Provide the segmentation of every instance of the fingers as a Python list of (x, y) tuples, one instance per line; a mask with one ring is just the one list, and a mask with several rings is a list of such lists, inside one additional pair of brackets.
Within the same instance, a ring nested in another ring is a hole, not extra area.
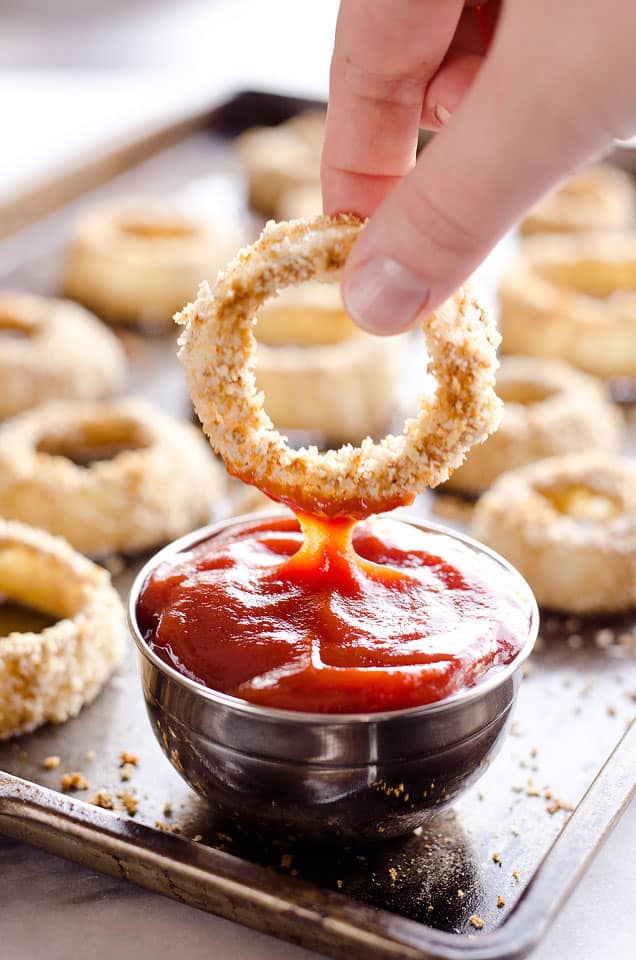
[(461, 51), (450, 53), (427, 87), (420, 123), (422, 127), (435, 130), (443, 126), (457, 110), (464, 97), (472, 85), (483, 62), (483, 55)]
[(462, 0), (341, 0), (330, 79), (330, 96), (322, 168), (324, 210), (332, 214), (344, 209), (368, 216), (413, 166), (425, 88), (443, 61), (454, 34), (463, 6)]
[(496, 45), (455, 115), (420, 155), (418, 165), (384, 201), (354, 247), (342, 280), (345, 305), (357, 324), (374, 333), (394, 334), (413, 324), (422, 310), (435, 309), (474, 269), (493, 245), (543, 191), (571, 168), (598, 152), (603, 145), (596, 134), (587, 136), (587, 126), (562, 104), (554, 102), (554, 76), (533, 77), (530, 84), (516, 46), (509, 55), (497, 56)]

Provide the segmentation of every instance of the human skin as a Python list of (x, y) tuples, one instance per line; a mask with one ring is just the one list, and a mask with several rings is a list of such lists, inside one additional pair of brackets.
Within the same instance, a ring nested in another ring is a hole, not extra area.
[[(341, 0), (330, 77), (330, 95), (322, 168), (324, 212), (352, 211), (371, 220), (353, 250), (343, 276), (343, 297), (349, 313), (360, 326), (376, 334), (396, 334), (412, 325), (421, 311), (435, 309), (472, 272), (498, 240), (541, 195), (578, 166), (606, 154), (615, 139), (624, 139), (636, 133), (636, 13), (632, 0), (491, 0), (481, 8), (493, 25), (492, 43), (486, 45), (474, 11), (461, 0)], [(414, 162), (418, 132), (422, 126), (439, 132)]]

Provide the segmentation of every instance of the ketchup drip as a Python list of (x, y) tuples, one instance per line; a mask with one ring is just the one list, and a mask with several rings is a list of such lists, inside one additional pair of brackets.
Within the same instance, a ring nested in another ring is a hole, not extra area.
[(495, 561), (442, 534), (428, 533), (398, 521), (377, 518), (359, 523), (349, 519), (323, 519), (302, 516), (248, 523), (229, 530), (159, 565), (143, 587), (138, 606), (138, 620), (149, 646), (178, 671), (212, 688), (258, 704), (287, 709), (326, 713), (373, 712), (415, 706), (439, 700), (474, 683), (489, 670), (514, 658), (527, 631), (527, 616), (515, 598), (511, 583)]

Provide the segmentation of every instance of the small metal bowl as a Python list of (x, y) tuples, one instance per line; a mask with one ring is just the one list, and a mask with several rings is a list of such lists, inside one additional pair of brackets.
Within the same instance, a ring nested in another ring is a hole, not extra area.
[(163, 560), (248, 520), (286, 515), (280, 511), (227, 520), (195, 531), (162, 549), (142, 568), (132, 587), (129, 605), (130, 627), (139, 651), (143, 690), (153, 730), (166, 756), (184, 779), (226, 817), (310, 839), (354, 841), (394, 837), (411, 831), (477, 780), (489, 764), (503, 741), (522, 675), (522, 667), (535, 642), (540, 617), (530, 587), (505, 560), (473, 540), (432, 524), (406, 521), (427, 532), (442, 533), (495, 560), (513, 579), (515, 591), (528, 607), (528, 633), (522, 648), (512, 663), (491, 672), (478, 684), (434, 704), (394, 711), (370, 714), (315, 714), (262, 707), (210, 689), (176, 672), (146, 645), (135, 618), (139, 594), (150, 572)]

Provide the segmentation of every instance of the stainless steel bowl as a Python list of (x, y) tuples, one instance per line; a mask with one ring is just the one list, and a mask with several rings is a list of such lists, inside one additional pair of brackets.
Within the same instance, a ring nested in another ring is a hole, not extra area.
[[(530, 587), (507, 562), (477, 542), (436, 525), (408, 521), (416, 527), (456, 538), (472, 549), (491, 558), (514, 578), (514, 586), (528, 610), (528, 635), (516, 659), (472, 687), (437, 703), (403, 710), (371, 714), (318, 714), (265, 708), (207, 688), (172, 669), (147, 646), (137, 624), (136, 610), (139, 593), (150, 572), (162, 560), (247, 521), (243, 516), (205, 527), (172, 543), (154, 556), (141, 570), (132, 587), (129, 605), (130, 627), (139, 651), (143, 690), (152, 727), (166, 756), (186, 781), (225, 816), (314, 840), (357, 840), (398, 836), (414, 829), (478, 779), (503, 742), (522, 675), (522, 667), (535, 642), (540, 617)], [(280, 510), (260, 517), (285, 515)]]

